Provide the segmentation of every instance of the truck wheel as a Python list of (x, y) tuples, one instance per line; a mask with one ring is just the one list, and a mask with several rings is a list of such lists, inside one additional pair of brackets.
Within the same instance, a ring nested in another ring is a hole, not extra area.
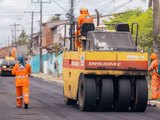
[(3, 72), (3, 76), (6, 76), (6, 72)]
[(1, 75), (2, 77), (4, 74), (2, 70)]
[(113, 101), (114, 93), (113, 84), (113, 80), (108, 78), (104, 78), (102, 79), (101, 94), (100, 107), (102, 111), (107, 111), (112, 110)]
[(148, 87), (147, 82), (147, 81), (144, 77), (143, 79), (138, 79), (135, 81), (134, 90), (134, 101), (132, 101), (131, 106), (131, 110), (137, 112), (144, 112), (146, 110), (148, 98), (148, 90), (147, 85)]
[(131, 87), (130, 80), (128, 79), (119, 79), (117, 86), (116, 90), (117, 88), (117, 90), (115, 94), (116, 94), (115, 98), (116, 96), (115, 103), (115, 110), (120, 111), (128, 111), (129, 109), (131, 98)]
[(94, 78), (89, 78), (83, 75), (81, 75), (80, 78), (79, 82), (78, 95), (78, 101), (79, 109), (82, 111), (90, 111), (94, 110), (95, 106), (96, 98), (96, 84)]
[(0, 74), (3, 76), (5, 76), (5, 72), (4, 71)]

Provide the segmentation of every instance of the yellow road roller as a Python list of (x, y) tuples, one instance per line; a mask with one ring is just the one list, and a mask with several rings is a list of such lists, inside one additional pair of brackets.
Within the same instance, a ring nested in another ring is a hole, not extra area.
[[(144, 112), (147, 106), (148, 94), (147, 81), (145, 77), (147, 76), (148, 60), (148, 54), (142, 51), (138, 51), (137, 48), (138, 28), (138, 24), (133, 23), (131, 31), (128, 24), (119, 24), (115, 25), (115, 31), (110, 31), (106, 28), (96, 28), (93, 23), (83, 23), (81, 31), (81, 36), (79, 37), (72, 36), (70, 43), (70, 50), (64, 50), (63, 59), (63, 71), (64, 93), (64, 100), (65, 104), (70, 105), (77, 105), (81, 111), (97, 111), (95, 110), (104, 111), (127, 111)], [(74, 42), (77, 38), (81, 41), (82, 47), (77, 50), (75, 49)], [(133, 30), (133, 26), (137, 26), (136, 30), (136, 40), (133, 40), (132, 36)]]

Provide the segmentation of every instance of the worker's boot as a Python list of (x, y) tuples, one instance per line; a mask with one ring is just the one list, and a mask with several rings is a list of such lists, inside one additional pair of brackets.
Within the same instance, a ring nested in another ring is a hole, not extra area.
[(28, 104), (24, 104), (24, 109), (28, 109)]
[(17, 104), (17, 108), (22, 108), (22, 106), (18, 106)]

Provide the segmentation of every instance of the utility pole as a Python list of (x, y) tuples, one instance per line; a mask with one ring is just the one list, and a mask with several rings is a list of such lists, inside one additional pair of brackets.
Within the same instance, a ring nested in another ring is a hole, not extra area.
[(20, 26), (20, 24), (16, 24), (16, 23), (12, 25), (14, 28), (14, 30), (12, 30), (16, 33), (13, 34), (15, 34), (14, 39), (15, 45), (17, 41), (16, 42), (17, 38), (17, 26)]
[(8, 35), (8, 47), (9, 45), (10, 39)]
[(43, 11), (43, 3), (51, 3), (51, 0), (49, 0), (45, 2), (42, 0), (37, 0), (37, 2), (34, 2), (34, 0), (32, 0), (32, 3), (40, 3), (40, 45), (39, 49), (40, 53), (40, 72), (43, 72), (43, 68), (42, 64), (43, 66), (42, 59), (42, 28), (43, 30), (42, 26), (43, 28), (42, 23), (43, 25), (42, 21), (42, 17), (43, 13), (42, 15)]
[(16, 29), (17, 31), (16, 27), (16, 23), (14, 24), (15, 36), (15, 44), (16, 42), (17, 37), (16, 34)]
[(42, 20), (42, 6), (43, 8), (42, 4), (42, 0), (40, 0), (40, 72), (43, 72), (43, 69), (42, 64), (43, 66), (42, 59), (42, 23), (43, 25)]
[(74, 30), (74, 0), (70, 0), (70, 8), (69, 13), (70, 11), (69, 15), (70, 23), (70, 50), (73, 50), (74, 48), (74, 40), (73, 42), (74, 38), (73, 40)]
[(32, 15), (31, 20), (31, 34), (30, 47), (30, 54), (34, 53), (33, 52), (33, 48), (32, 44), (33, 40), (33, 24), (34, 16), (34, 12), (32, 11), (31, 15), (32, 13), (31, 17)]
[(13, 29), (11, 30), (12, 34), (12, 45), (13, 47), (14, 40)]
[(14, 25), (15, 37), (15, 44), (17, 41), (17, 26), (18, 26), (20, 25), (15, 23)]
[(32, 44), (33, 40), (33, 27), (34, 21), (33, 23), (34, 17), (35, 12), (36, 13), (40, 13), (41, 12), (28, 11), (23, 12), (26, 13), (31, 13), (31, 38), (29, 43), (30, 49), (30, 54), (32, 54), (33, 50), (32, 52), (33, 48)]
[(158, 48), (159, 50), (158, 43), (159, 39), (158, 36), (160, 32), (160, 20), (159, 22), (160, 16), (160, 11), (159, 13), (160, 9), (160, 5), (159, 0), (153, 0), (153, 48), (154, 52), (158, 54), (159, 57), (160, 55), (158, 51), (159, 51)]

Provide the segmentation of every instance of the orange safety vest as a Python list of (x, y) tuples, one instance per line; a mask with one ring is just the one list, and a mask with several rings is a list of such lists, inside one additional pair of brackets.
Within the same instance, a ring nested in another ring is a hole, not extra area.
[(155, 61), (154, 59), (148, 69), (148, 71), (152, 72), (152, 75), (158, 75), (158, 60), (156, 59)]
[(87, 13), (82, 13), (78, 18), (78, 29), (80, 29), (81, 28), (83, 23), (93, 23), (93, 17)]
[(23, 65), (17, 63), (17, 65), (16, 63), (12, 70), (12, 74), (16, 76), (15, 77), (16, 86), (29, 86), (30, 82), (29, 81), (29, 76), (31, 73), (31, 66), (28, 64), (24, 65), (26, 66), (21, 66)]

